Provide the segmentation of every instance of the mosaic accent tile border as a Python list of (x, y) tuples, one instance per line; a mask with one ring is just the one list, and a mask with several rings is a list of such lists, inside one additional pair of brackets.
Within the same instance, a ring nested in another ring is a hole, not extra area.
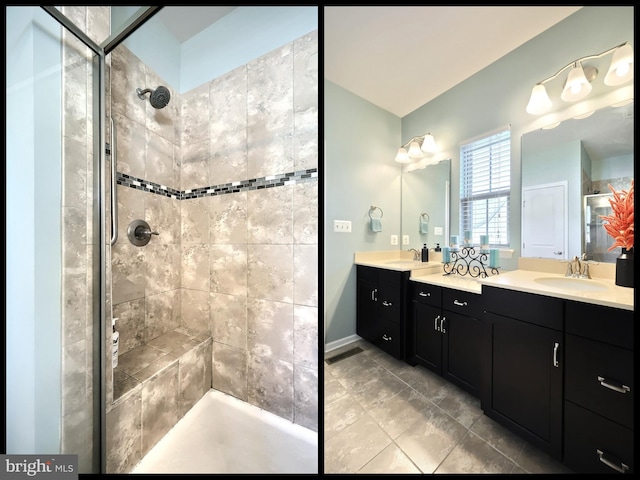
[(190, 199), (209, 196), (221, 195), (245, 191), (276, 187), (317, 180), (317, 168), (309, 169), (246, 180), (181, 191), (159, 184), (118, 172), (117, 173), (116, 184), (180, 200)]

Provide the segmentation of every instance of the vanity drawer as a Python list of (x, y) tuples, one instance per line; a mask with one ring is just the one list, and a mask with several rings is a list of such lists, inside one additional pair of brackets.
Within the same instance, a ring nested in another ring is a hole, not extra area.
[(442, 306), (442, 287), (422, 282), (418, 282), (412, 281), (410, 290), (411, 300), (438, 307)]
[(569, 401), (565, 401), (564, 446), (564, 456), (563, 463), (577, 473), (618, 473), (626, 470), (626, 473), (633, 473), (633, 462), (634, 452), (633, 431), (604, 418)]
[(482, 295), (486, 311), (541, 326), (557, 330), (563, 330), (564, 301), (558, 298), (523, 292), (492, 286), (482, 285)]
[(566, 334), (565, 367), (565, 398), (620, 424), (632, 428), (633, 424), (633, 399), (634, 395), (633, 378), (633, 352), (628, 350), (570, 334)]
[(396, 358), (400, 358), (402, 351), (402, 343), (401, 339), (400, 326), (399, 324), (386, 321), (381, 321), (379, 325), (379, 331), (377, 336), (372, 343)]
[(579, 302), (566, 301), (566, 332), (578, 335), (632, 350), (634, 337), (633, 328), (633, 311)]
[(481, 318), (483, 313), (484, 305), (482, 295), (460, 290), (445, 288), (443, 291), (443, 309), (460, 314), (477, 318)]

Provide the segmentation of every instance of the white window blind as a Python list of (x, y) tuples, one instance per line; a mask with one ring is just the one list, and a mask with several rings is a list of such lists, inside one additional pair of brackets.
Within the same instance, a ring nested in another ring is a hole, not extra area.
[(492, 247), (509, 247), (509, 242), (510, 162), (510, 128), (503, 130), (461, 145), (460, 156), (461, 161), (460, 210), (460, 234), (466, 231), (472, 231), (472, 240), (474, 245), (480, 245), (480, 235), (489, 235), (489, 241)]

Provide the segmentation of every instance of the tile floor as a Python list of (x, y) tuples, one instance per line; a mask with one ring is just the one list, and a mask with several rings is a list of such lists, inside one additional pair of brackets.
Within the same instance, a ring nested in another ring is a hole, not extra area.
[[(572, 473), (569, 469), (484, 415), (480, 407), (480, 400), (460, 389), (429, 370), (420, 366), (413, 367), (392, 357), (363, 340), (325, 354), (324, 371), (324, 473), (395, 474), (412, 473), (461, 474), (513, 474)], [(356, 346), (364, 351), (329, 364), (326, 360)]]
[(302, 427), (217, 390), (210, 390), (150, 451), (130, 473), (169, 474), (314, 474), (318, 472), (318, 433)]

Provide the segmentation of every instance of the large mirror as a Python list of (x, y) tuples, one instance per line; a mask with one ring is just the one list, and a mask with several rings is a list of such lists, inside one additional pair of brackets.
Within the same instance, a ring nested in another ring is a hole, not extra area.
[(617, 190), (628, 190), (634, 174), (634, 104), (630, 103), (619, 107), (611, 106), (598, 110), (586, 118), (566, 120), (554, 128), (536, 130), (522, 136), (522, 256), (565, 259), (585, 253), (588, 259), (601, 262), (615, 262), (620, 249), (608, 250), (614, 240), (605, 232), (600, 215), (610, 215), (610, 184)]
[(402, 244), (403, 249), (415, 248), (419, 251), (425, 242), (430, 249), (435, 247), (439, 243), (441, 248), (449, 234), (450, 182), (450, 160), (446, 159), (437, 163), (411, 169), (406, 169), (402, 174), (401, 198), (402, 222), (401, 227), (403, 239), (408, 236), (409, 244)]

